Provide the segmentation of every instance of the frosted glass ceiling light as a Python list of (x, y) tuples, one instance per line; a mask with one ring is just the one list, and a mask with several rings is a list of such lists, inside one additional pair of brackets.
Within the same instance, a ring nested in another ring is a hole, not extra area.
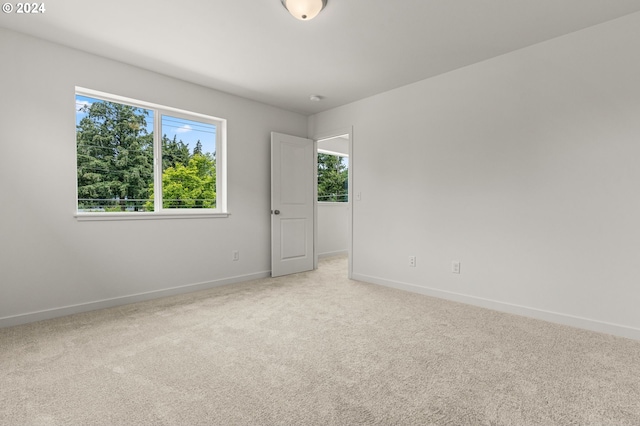
[(326, 6), (327, 0), (281, 0), (284, 7), (296, 18), (300, 20), (310, 20), (317, 16), (322, 9)]

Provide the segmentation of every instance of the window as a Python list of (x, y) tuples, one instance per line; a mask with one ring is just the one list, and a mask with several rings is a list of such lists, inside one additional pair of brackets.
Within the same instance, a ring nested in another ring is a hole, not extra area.
[(318, 150), (318, 155), (317, 168), (318, 166), (317, 174), (318, 202), (348, 202), (348, 158), (325, 151)]
[(225, 120), (105, 94), (85, 89), (76, 90), (77, 216), (132, 216), (226, 213), (224, 175)]

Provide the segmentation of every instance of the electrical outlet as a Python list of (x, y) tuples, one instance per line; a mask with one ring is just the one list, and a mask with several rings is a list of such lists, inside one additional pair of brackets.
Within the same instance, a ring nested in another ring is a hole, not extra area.
[(409, 256), (409, 266), (412, 267), (416, 267), (416, 256)]
[(461, 262), (459, 261), (452, 261), (452, 273), (456, 274), (460, 274), (461, 268)]
[(239, 252), (238, 250), (234, 250), (232, 253), (232, 260), (235, 261), (239, 261)]

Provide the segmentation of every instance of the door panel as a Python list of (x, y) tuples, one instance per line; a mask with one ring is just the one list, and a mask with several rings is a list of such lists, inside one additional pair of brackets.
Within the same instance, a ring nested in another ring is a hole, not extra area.
[(314, 181), (315, 177), (314, 144), (312, 140), (282, 134), (273, 132), (271, 136), (271, 210), (272, 246), (272, 277), (305, 271), (313, 269), (314, 261), (313, 247), (314, 211)]
[(307, 219), (281, 219), (281, 259), (285, 260), (302, 257), (309, 255), (307, 251), (307, 240), (306, 235)]

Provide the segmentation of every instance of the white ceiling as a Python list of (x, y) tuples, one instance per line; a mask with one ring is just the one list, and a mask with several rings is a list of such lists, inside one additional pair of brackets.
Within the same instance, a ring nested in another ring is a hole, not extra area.
[[(439, 74), (635, 12), (640, 11), (640, 0), (329, 0), (326, 9), (313, 21), (301, 22), (289, 15), (278, 0), (55, 0), (46, 3), (46, 13), (39, 15), (0, 14), (0, 26), (87, 51), (230, 93), (305, 114), (312, 114)], [(322, 102), (311, 102), (308, 97), (313, 94), (323, 96)]]

